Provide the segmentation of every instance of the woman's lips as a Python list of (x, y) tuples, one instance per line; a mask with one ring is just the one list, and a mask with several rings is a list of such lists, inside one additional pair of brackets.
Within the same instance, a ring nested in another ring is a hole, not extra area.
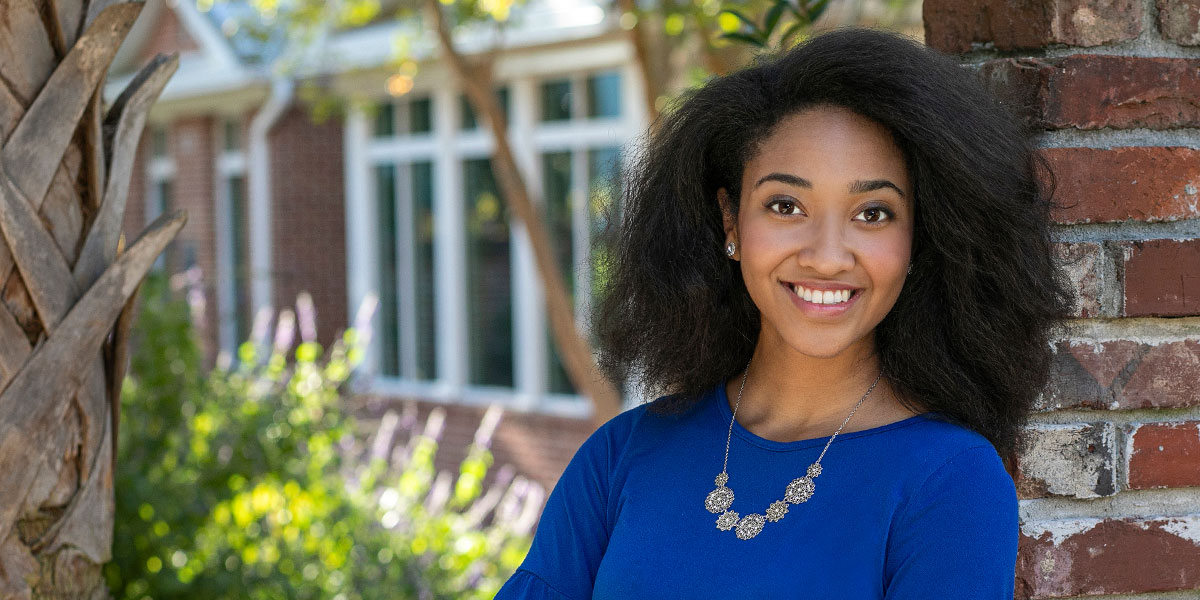
[(847, 312), (857, 301), (863, 290), (853, 289), (848, 300), (832, 304), (825, 304), (809, 301), (798, 295), (792, 284), (781, 281), (781, 285), (792, 301), (802, 312), (808, 316), (816, 318), (835, 318)]

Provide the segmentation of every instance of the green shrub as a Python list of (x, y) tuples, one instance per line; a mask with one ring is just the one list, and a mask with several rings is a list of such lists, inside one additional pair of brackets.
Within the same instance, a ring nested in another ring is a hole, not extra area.
[[(144, 286), (129, 375), (124, 383), (116, 481), (117, 510), (113, 558), (105, 572), (115, 598), (260, 599), (491, 598), (529, 549), (529, 532), (545, 492), (505, 466), (485, 494), (483, 479), (493, 463), (488, 447), (500, 410), (490, 409), (456, 477), (433, 472), (443, 414), (435, 410), (423, 430), (417, 433), (414, 420), (387, 413), (373, 438), (365, 443), (343, 406), (341, 391), (363, 356), (369, 329), (348, 329), (327, 353), (312, 338), (310, 301), (298, 301), (303, 339), (291, 354), (294, 313), (281, 311), (273, 343), (253, 339), (240, 345), (236, 365), (202, 373), (202, 359), (184, 301), (176, 299), (162, 276), (154, 276)], [(407, 444), (392, 442), (408, 429)]]

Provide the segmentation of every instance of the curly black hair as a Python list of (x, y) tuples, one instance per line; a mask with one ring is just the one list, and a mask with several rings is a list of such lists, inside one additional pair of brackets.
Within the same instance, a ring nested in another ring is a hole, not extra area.
[(1047, 379), (1056, 328), (1073, 313), (1074, 289), (1053, 256), (1050, 215), (1054, 183), (1044, 158), (1036, 152), (1030, 127), (971, 71), (947, 56), (899, 34), (850, 26), (819, 34), (781, 54), (761, 56), (745, 69), (715, 78), (681, 96), (631, 152), (622, 186), (621, 213), (599, 242), (607, 249), (606, 279), (591, 315), (602, 371), (616, 381), (637, 381), (645, 395), (667, 394), (649, 408), (660, 413), (682, 412), (706, 391), (740, 373), (753, 353), (759, 330), (759, 315), (735, 262), (727, 259), (717, 189), (727, 188), (736, 215), (744, 167), (782, 118), (818, 104), (842, 106), (886, 126), (904, 155), (915, 196), (913, 267), (896, 302), (874, 332), (883, 373), (909, 410), (934, 411), (987, 437), (1012, 471), (1020, 430)]

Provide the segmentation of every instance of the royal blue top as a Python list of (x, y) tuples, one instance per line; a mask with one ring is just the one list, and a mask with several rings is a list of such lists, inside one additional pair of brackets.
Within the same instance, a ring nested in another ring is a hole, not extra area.
[[(870, 429), (840, 433), (826, 451), (813, 495), (806, 502), (791, 505), (781, 521), (767, 521), (756, 537), (744, 540), (716, 527), (717, 516), (703, 505), (720, 470), (732, 413), (723, 385), (717, 385), (686, 413), (672, 416), (655, 415), (646, 403), (622, 412), (595, 431), (574, 455), (547, 500), (528, 555), (495, 599), (563, 600), (663, 598), (827, 598), (909, 600), (937, 598), (1013, 600), (1019, 526), (1016, 487), (993, 446), (982, 435), (929, 412)], [(767, 440), (734, 423), (729, 453), (728, 486), (736, 494), (730, 511), (763, 514), (772, 502), (783, 499), (786, 486), (816, 460), (829, 437), (786, 442)]]

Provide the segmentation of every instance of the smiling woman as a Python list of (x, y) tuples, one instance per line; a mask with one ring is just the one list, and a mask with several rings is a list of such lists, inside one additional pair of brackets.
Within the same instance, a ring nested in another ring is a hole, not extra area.
[(606, 372), (657, 399), (624, 412), (603, 425), (580, 447), (548, 499), (530, 553), (496, 598), (789, 597), (848, 598), (1013, 598), (1018, 531), (1017, 499), (1011, 472), (1018, 431), (1047, 376), (1051, 337), (1075, 299), (1052, 258), (1049, 230), (1050, 190), (1043, 189), (1029, 133), (974, 77), (947, 57), (894, 33), (848, 28), (830, 32), (689, 92), (652, 132), (624, 187), (624, 214), (611, 237), (611, 278), (593, 319)]

